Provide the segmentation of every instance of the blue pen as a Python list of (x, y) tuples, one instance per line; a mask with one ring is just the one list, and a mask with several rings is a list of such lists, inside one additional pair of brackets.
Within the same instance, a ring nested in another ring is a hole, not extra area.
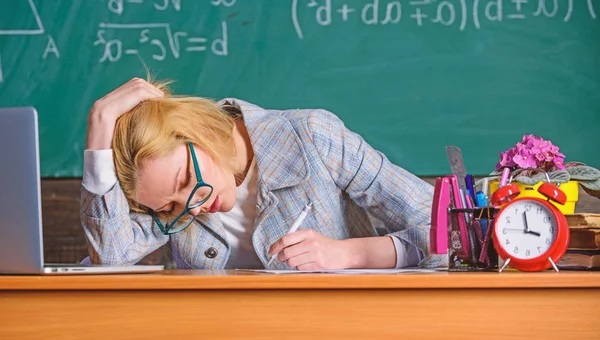
[(468, 174), (465, 177), (466, 188), (467, 188), (468, 193), (471, 197), (474, 202), (476, 201), (474, 186), (474, 183), (473, 176)]

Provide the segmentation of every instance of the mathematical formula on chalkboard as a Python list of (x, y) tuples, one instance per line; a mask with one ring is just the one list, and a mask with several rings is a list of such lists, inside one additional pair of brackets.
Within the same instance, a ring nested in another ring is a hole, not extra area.
[(413, 24), (420, 27), (430, 24), (436, 24), (441, 26), (454, 27), (462, 31), (471, 25), (478, 30), (484, 28), (486, 23), (497, 23), (513, 20), (524, 20), (529, 17), (536, 18), (555, 18), (560, 17), (565, 23), (570, 21), (576, 8), (584, 7), (591, 19), (595, 20), (597, 16), (593, 0), (469, 0), (449, 1), (427, 0), (393, 1), (377, 0), (365, 1), (357, 6), (356, 1), (314, 0), (293, 0), (291, 15), (298, 38), (303, 39), (302, 20), (304, 10), (310, 12), (311, 21), (321, 26), (338, 25), (358, 21), (365, 25), (386, 25)]
[[(391, 29), (401, 29), (402, 25), (412, 25), (419, 27), (434, 25), (442, 28), (463, 31), (470, 27), (476, 30), (484, 30), (487, 25), (496, 25), (511, 21), (524, 20), (553, 20), (568, 24), (575, 15), (584, 15), (591, 20), (597, 20), (596, 6), (600, 1), (588, 0), (375, 0), (356, 1), (346, 0), (287, 0), (290, 6), (287, 15), (298, 40), (306, 40), (304, 32), (309, 25), (325, 28), (334, 25), (344, 25), (385, 26)], [(159, 62), (169, 58), (180, 59), (184, 54), (208, 53), (223, 58), (230, 54), (227, 16), (214, 27), (206, 27), (207, 32), (194, 32), (176, 27), (176, 22), (134, 22), (128, 23), (104, 21), (90, 24), (97, 25), (97, 30), (87, 43), (97, 50), (99, 63), (115, 63), (125, 58), (136, 56), (149, 57)], [(25, 38), (36, 35), (45, 36), (46, 47), (40, 57), (41, 61), (50, 58), (60, 59), (61, 46), (57, 45), (52, 35), (46, 33), (43, 23), (33, 0), (11, 0), (26, 2), (37, 27), (27, 29), (0, 27), (0, 39)], [(106, 3), (106, 10), (115, 17), (120, 17), (128, 11), (135, 11), (141, 7), (151, 7), (158, 12), (170, 10), (186, 15), (186, 5), (191, 6), (192, 0), (187, 3), (183, 0), (98, 0)], [(236, 9), (236, 0), (211, 0), (206, 2), (213, 7)], [(11, 53), (0, 49), (0, 83), (3, 83), (2, 53)]]

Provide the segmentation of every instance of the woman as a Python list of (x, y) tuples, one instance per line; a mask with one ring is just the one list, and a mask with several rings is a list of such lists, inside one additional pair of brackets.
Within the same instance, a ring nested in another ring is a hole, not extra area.
[[(372, 148), (358, 135), (349, 131), (335, 115), (323, 110), (266, 110), (238, 99), (226, 99), (217, 103), (202, 98), (170, 96), (165, 87), (135, 78), (96, 102), (89, 113), (81, 204), (81, 219), (88, 240), (92, 263), (132, 264), (170, 240), (174, 258), (179, 268), (269, 268), (305, 270), (359, 268), (389, 268), (416, 265), (434, 267), (443, 263), (443, 257), (430, 255), (428, 248), (432, 186), (389, 162), (386, 157)], [(313, 206), (296, 232), (286, 234), (290, 226), (308, 204)], [(387, 236), (378, 236), (367, 213), (384, 223)]]

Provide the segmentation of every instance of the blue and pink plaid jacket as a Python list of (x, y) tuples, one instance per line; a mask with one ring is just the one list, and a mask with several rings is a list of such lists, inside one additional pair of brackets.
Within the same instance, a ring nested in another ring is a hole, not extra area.
[[(233, 104), (241, 110), (255, 153), (258, 176), (257, 216), (252, 241), (259, 258), (266, 266), (269, 246), (286, 234), (289, 226), (308, 202), (312, 202), (313, 208), (300, 228), (310, 228), (334, 239), (375, 236), (379, 234), (369, 219), (367, 212), (384, 223), (386, 234), (395, 236), (419, 247), (425, 256), (420, 266), (433, 267), (445, 265), (446, 258), (429, 252), (429, 228), (433, 189), (431, 185), (392, 163), (381, 153), (372, 148), (359, 135), (348, 130), (337, 116), (324, 110), (267, 110), (240, 100), (229, 98), (222, 100)], [(102, 196), (91, 193), (81, 186), (81, 220), (87, 239), (92, 262), (107, 264), (133, 264), (170, 240), (174, 258), (179, 268), (224, 269), (230, 252), (224, 229), (218, 213), (197, 216), (194, 223), (184, 231), (170, 236), (163, 235), (148, 215), (131, 213), (126, 199), (120, 187), (117, 183), (109, 192)], [(285, 264), (275, 261), (270, 268), (291, 269)]]

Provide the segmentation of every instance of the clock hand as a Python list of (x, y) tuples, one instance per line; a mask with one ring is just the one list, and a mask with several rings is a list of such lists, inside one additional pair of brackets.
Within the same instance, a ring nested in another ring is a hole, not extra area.
[(527, 221), (526, 211), (523, 212), (524, 225), (525, 229), (524, 231), (525, 233), (529, 233), (530, 230), (529, 229)]
[(512, 228), (502, 228), (505, 230), (510, 231), (514, 231), (523, 232), (523, 230), (522, 229)]
[(540, 233), (533, 231), (530, 230), (527, 223), (527, 218), (526, 211), (523, 212), (523, 213), (525, 225), (525, 233), (530, 234), (536, 235), (536, 236), (540, 237), (541, 235)]

